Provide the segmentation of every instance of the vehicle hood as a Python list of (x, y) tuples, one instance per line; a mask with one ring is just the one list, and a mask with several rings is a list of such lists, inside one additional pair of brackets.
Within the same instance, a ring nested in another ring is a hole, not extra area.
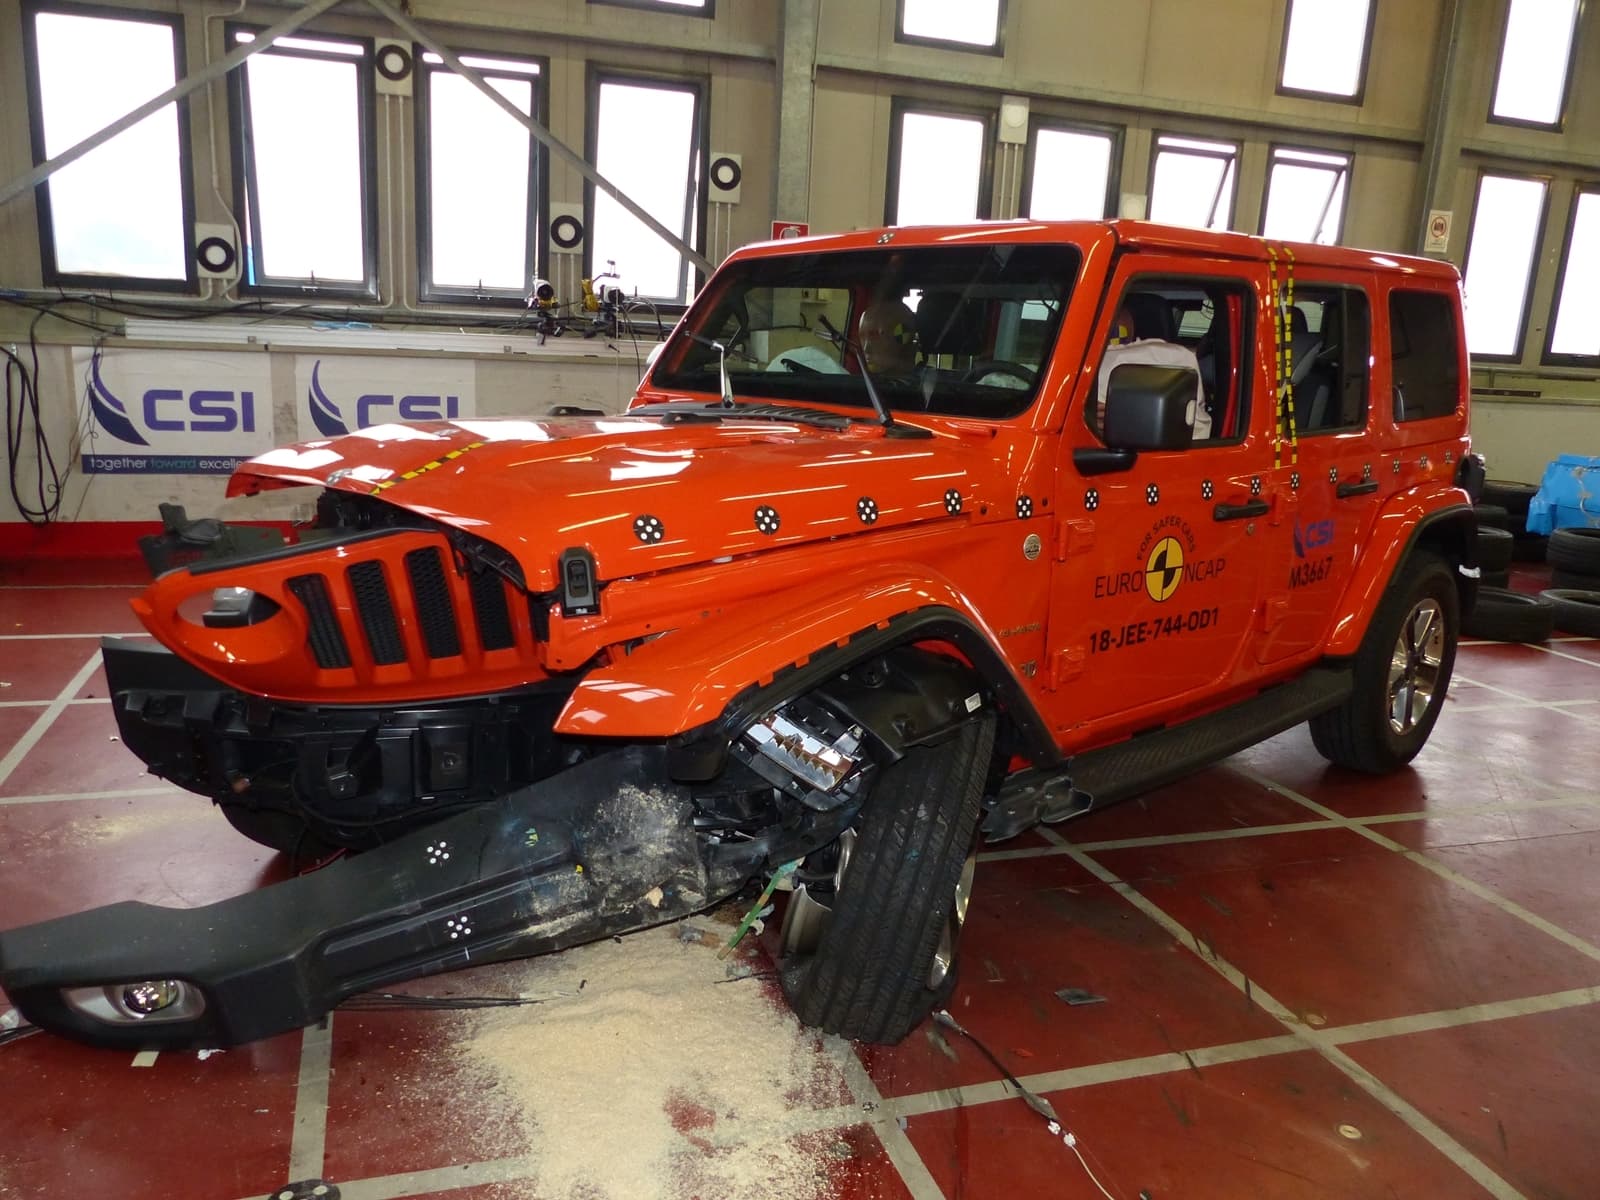
[(618, 417), (509, 418), (376, 426), (349, 435), (279, 448), (242, 464), (229, 484), (230, 497), (299, 483), (370, 495), (493, 542), (517, 558), (531, 591), (553, 591), (557, 557), (568, 546), (590, 549), (602, 579), (634, 576), (806, 542), (892, 530), (921, 522), (969, 518), (1012, 503), (993, 446), (993, 428), (938, 430), (929, 438), (888, 437), (879, 426), (861, 421), (839, 431), (776, 418), (707, 422)]

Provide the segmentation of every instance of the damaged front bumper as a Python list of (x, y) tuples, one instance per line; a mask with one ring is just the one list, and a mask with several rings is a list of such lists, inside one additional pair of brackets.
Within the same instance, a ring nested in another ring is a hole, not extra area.
[(229, 1046), (306, 1026), (352, 995), (391, 982), (488, 961), (539, 954), (688, 915), (732, 893), (759, 865), (762, 849), (704, 845), (695, 834), (693, 804), (685, 787), (669, 784), (665, 749), (630, 745), (312, 874), (204, 907), (181, 911), (129, 901), (0, 933), (0, 987), (30, 1022), (68, 1037), (104, 1046), (166, 1048)]

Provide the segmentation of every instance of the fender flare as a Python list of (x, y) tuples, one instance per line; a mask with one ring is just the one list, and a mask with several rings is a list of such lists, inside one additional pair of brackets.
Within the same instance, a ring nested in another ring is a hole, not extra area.
[[(905, 644), (940, 641), (954, 647), (1007, 713), (1020, 734), (1022, 752), (1046, 763), (1061, 757), (1045, 721), (997, 647), (995, 638), (964, 596), (948, 580), (920, 573), (907, 563), (860, 571), (743, 605), (718, 617), (669, 632), (584, 677), (555, 722), (558, 734), (671, 739), (692, 758), (704, 753), (719, 758), (730, 739), (764, 712), (817, 687), (851, 665)], [(771, 628), (774, 602), (793, 617), (780, 630)]]
[[(1391, 497), (1377, 518), (1367, 552), (1362, 555), (1338, 606), (1326, 650), (1329, 657), (1345, 657), (1357, 653), (1382, 593), (1391, 586), (1412, 554), (1423, 545), (1441, 545), (1457, 567), (1476, 568), (1475, 517), (1465, 493), (1457, 486), (1418, 487)], [(1457, 576), (1465, 607), (1475, 595), (1475, 579)]]

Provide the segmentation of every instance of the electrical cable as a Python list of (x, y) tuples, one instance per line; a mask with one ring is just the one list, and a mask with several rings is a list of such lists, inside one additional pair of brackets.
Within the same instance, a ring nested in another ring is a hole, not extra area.
[[(11, 497), (20, 515), (30, 524), (45, 525), (58, 518), (63, 501), (65, 479), (57, 463), (44, 426), (38, 387), (39, 373), (37, 328), (45, 313), (39, 311), (29, 326), (29, 358), (26, 364), (10, 347), (0, 347), (5, 357), (5, 426), (8, 484)], [(21, 456), (29, 435), (30, 420), (35, 472), (33, 504), (25, 500), (21, 474)]]

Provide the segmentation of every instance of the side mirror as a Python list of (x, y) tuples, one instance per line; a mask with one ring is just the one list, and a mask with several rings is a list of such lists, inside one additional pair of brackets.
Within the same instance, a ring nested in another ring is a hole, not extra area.
[(1201, 391), (1198, 372), (1186, 368), (1130, 363), (1115, 366), (1109, 381), (1104, 418), (1104, 438), (1109, 448), (1121, 450), (1185, 450), (1192, 444), (1195, 409)]

